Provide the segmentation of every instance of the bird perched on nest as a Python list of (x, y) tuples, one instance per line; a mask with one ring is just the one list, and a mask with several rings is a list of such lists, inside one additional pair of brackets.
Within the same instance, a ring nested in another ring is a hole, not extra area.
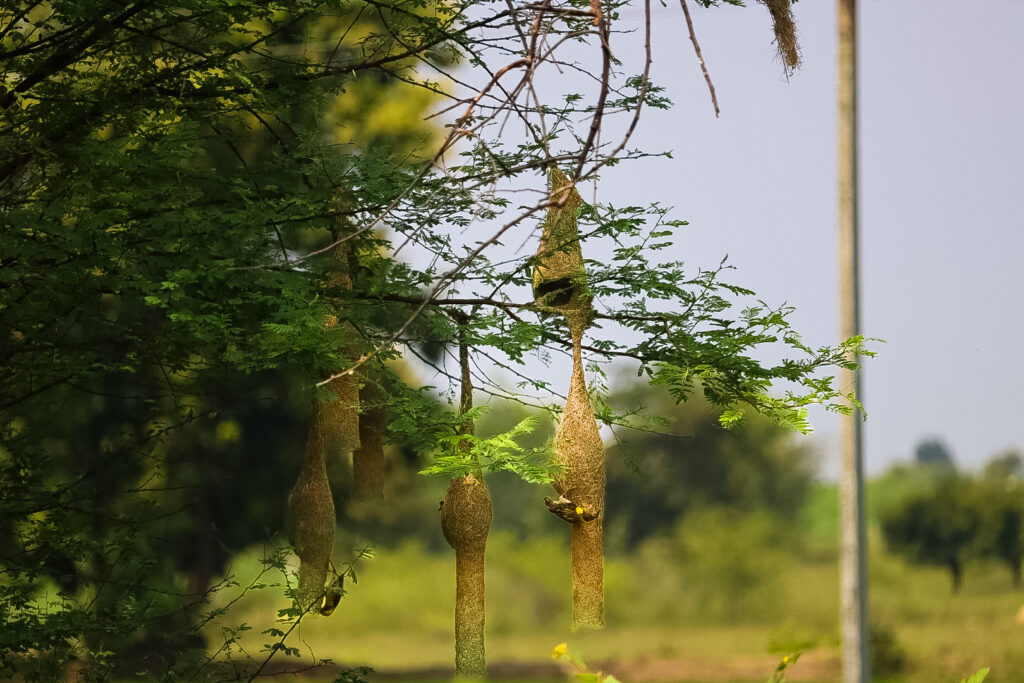
[(566, 521), (572, 524), (580, 522), (591, 522), (597, 518), (597, 513), (591, 509), (577, 504), (562, 495), (557, 500), (553, 501), (547, 497), (544, 498), (545, 505), (548, 507), (549, 511)]
[(334, 612), (338, 605), (342, 596), (345, 594), (344, 585), (344, 573), (336, 576), (334, 583), (325, 592), (322, 605), (319, 610), (320, 614), (324, 616), (330, 616)]

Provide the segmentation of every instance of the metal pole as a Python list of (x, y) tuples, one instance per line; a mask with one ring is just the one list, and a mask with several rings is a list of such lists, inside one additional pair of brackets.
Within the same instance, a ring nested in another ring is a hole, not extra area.
[[(841, 419), (841, 466), (839, 487), (841, 535), (840, 580), (840, 612), (842, 637), (843, 683), (866, 683), (870, 681), (870, 657), (868, 635), (868, 585), (867, 581), (861, 417), (857, 410)], [(859, 312), (857, 184), (857, 85), (856, 0), (838, 0), (839, 82), (839, 262), (840, 284), (840, 334), (843, 340), (860, 333)], [(859, 371), (840, 370), (839, 380), (842, 387), (851, 388), (861, 397)]]

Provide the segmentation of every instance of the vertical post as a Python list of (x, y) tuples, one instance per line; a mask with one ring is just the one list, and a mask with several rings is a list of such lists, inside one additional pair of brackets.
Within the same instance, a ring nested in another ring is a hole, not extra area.
[[(840, 572), (840, 613), (842, 637), (843, 683), (867, 683), (870, 679), (870, 657), (868, 637), (868, 587), (867, 583), (861, 416), (855, 409), (851, 414), (841, 418), (841, 465), (839, 486), (841, 535)], [(840, 333), (842, 340), (859, 334), (858, 227), (857, 89), (856, 0), (838, 0), (839, 84), (839, 122), (838, 126), (839, 228)], [(840, 385), (860, 395), (859, 371), (843, 370), (839, 374)]]

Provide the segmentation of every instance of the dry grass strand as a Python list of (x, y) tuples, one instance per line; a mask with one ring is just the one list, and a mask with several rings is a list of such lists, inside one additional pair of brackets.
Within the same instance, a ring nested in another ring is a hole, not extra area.
[(793, 0), (758, 0), (767, 6), (772, 19), (776, 45), (788, 73), (800, 66), (800, 55), (796, 32), (796, 27), (791, 5)]

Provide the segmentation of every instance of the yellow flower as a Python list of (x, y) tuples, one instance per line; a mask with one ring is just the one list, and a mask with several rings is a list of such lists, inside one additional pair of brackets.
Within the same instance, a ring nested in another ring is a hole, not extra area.
[(564, 642), (557, 645), (553, 648), (551, 656), (553, 660), (557, 660), (556, 661), (566, 654), (567, 650), (567, 643)]
[(584, 512), (584, 508), (580, 506), (576, 506), (575, 511), (577, 515), (582, 515)]
[(789, 655), (785, 655), (782, 660), (782, 662), (788, 664), (790, 660), (790, 656)]

